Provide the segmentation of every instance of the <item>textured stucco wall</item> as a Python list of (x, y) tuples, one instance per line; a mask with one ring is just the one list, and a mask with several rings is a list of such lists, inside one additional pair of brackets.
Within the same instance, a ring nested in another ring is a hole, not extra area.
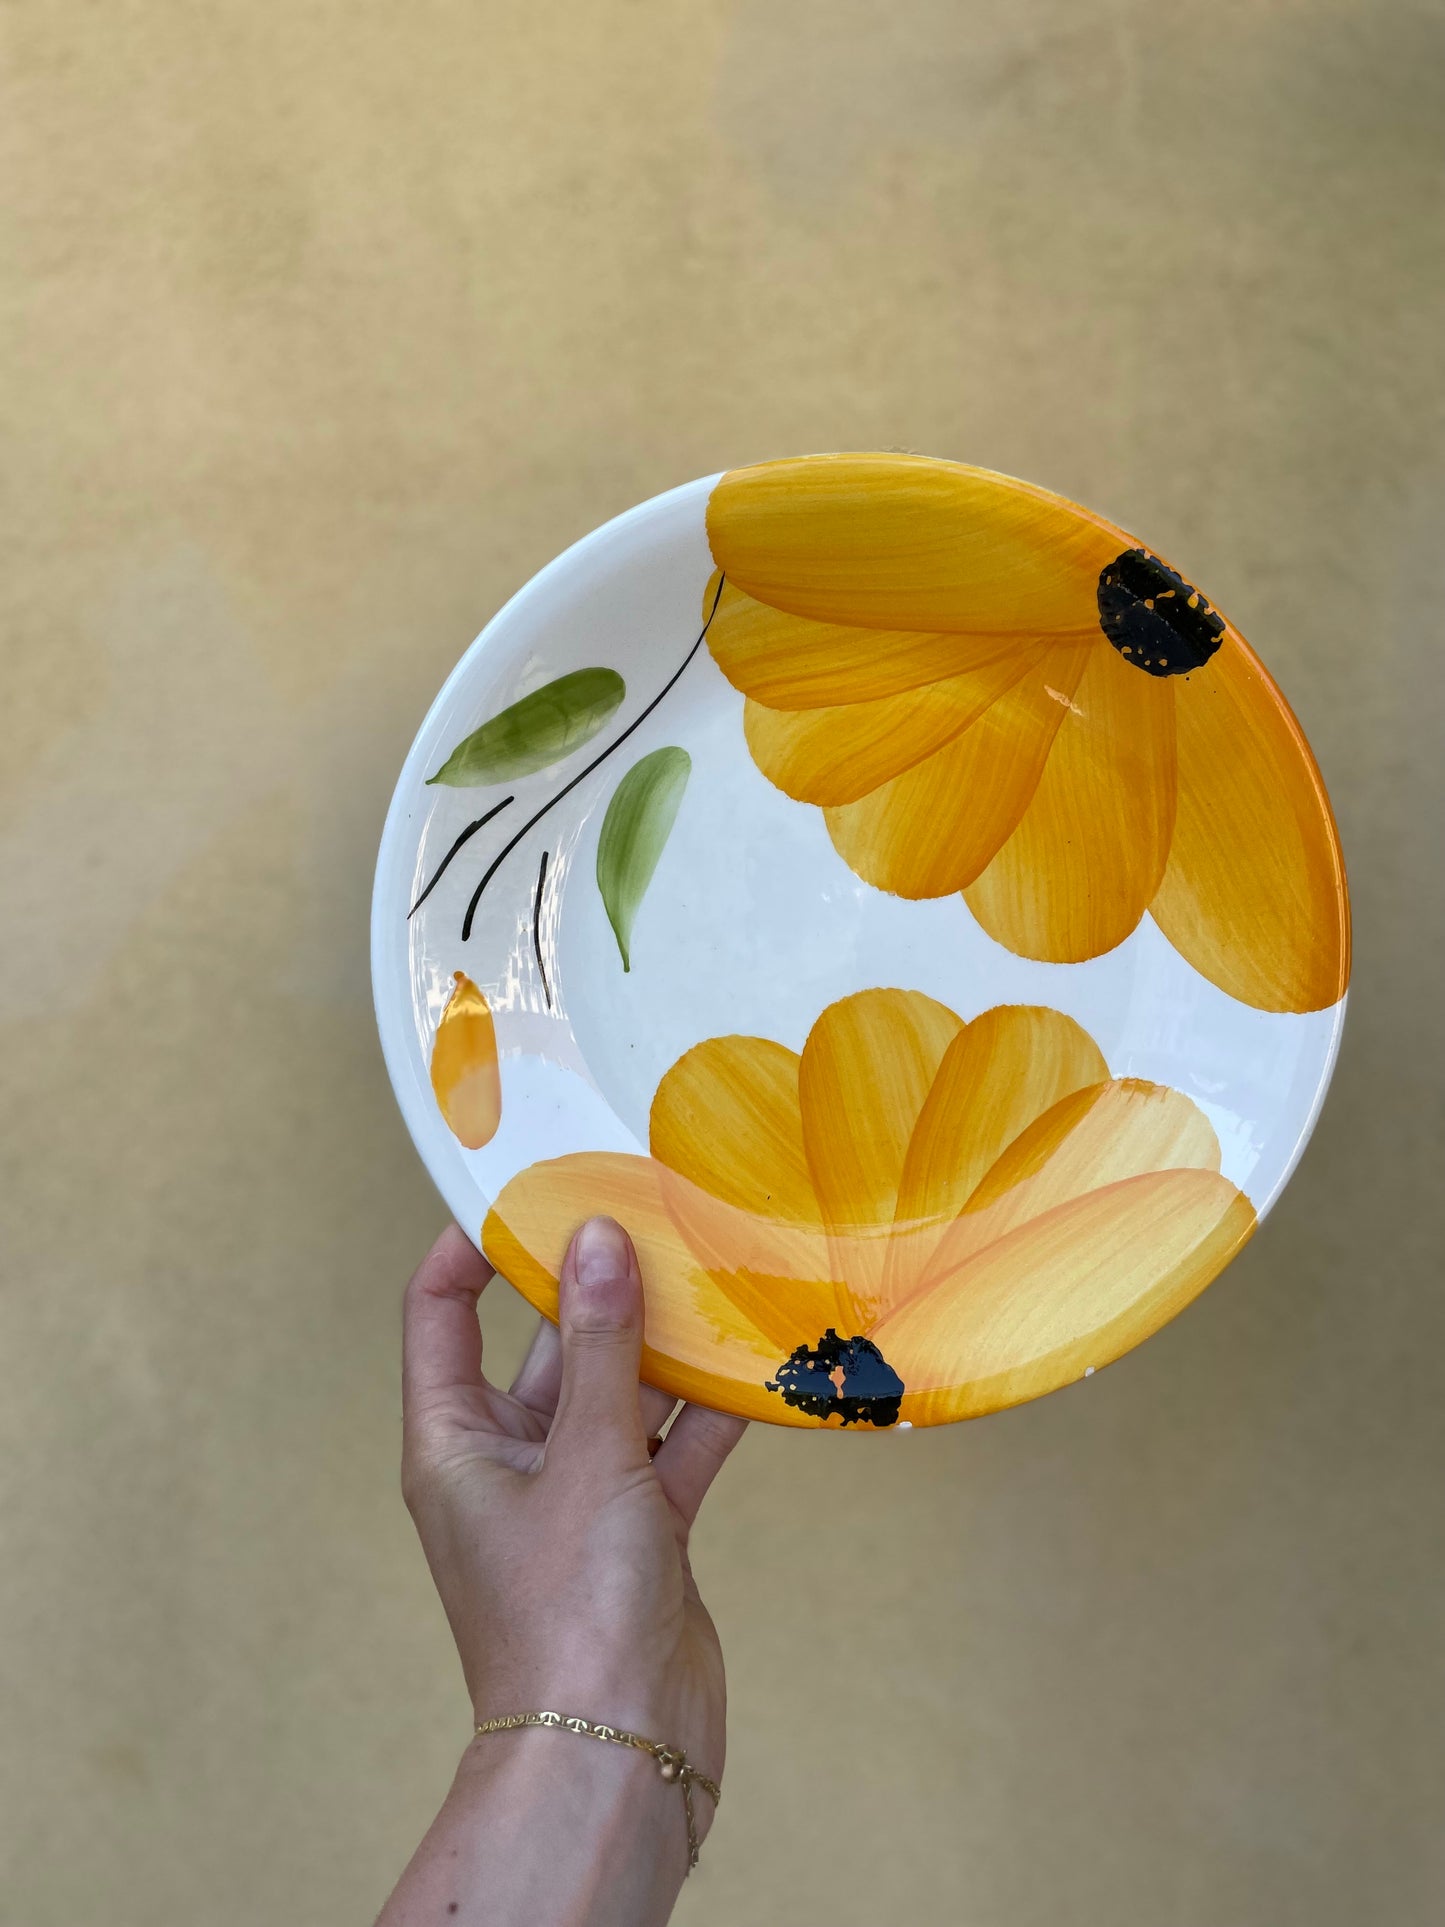
[[(1296, 703), (1334, 793), (1354, 883), (1359, 963), (1333, 1099), (1298, 1179), (1246, 1255), (1189, 1314), (1121, 1366), (1041, 1405), (950, 1432), (855, 1440), (754, 1430), (707, 1510), (696, 1559), (729, 1655), (734, 1709), (726, 1811), (678, 1917), (701, 1926), (790, 1919), (797, 1876), (814, 1917), (998, 1927), (1428, 1927), (1445, 1909), (1442, 1188), (1441, 527), (1445, 520), (1445, 7), (1411, 0), (727, 0), (514, 7), (488, 0), (0, 1), (0, 370), (4, 565), (0, 572), (0, 1241), (0, 1920), (10, 1927), (367, 1922), (439, 1798), (468, 1726), (445, 1630), (396, 1491), (398, 1290), (442, 1216), (396, 1118), (371, 1028), (364, 941), (370, 866), (392, 778), (431, 692), (483, 620), (535, 567), (598, 520), (680, 479), (769, 454), (825, 447), (910, 446), (1025, 474), (1092, 503), (1187, 564), (1263, 652)], [(519, 1348), (529, 1317), (499, 1286), (487, 1303), (494, 1354)]]

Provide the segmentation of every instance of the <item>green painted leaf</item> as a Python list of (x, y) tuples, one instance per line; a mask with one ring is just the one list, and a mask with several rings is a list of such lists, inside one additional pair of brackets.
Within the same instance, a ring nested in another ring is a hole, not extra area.
[(613, 670), (594, 667), (571, 672), (530, 693), (495, 716), (459, 743), (428, 783), (459, 787), (478, 786), (531, 774), (558, 761), (596, 735), (620, 705), (626, 693), (624, 679)]
[(675, 821), (691, 769), (691, 758), (684, 749), (674, 746), (661, 748), (640, 759), (621, 780), (608, 806), (599, 837), (596, 866), (598, 886), (618, 944), (625, 972), (630, 970), (630, 948), (633, 923)]

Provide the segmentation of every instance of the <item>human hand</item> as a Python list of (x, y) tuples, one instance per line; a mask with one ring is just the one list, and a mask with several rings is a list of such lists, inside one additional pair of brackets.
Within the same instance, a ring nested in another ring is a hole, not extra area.
[[(591, 1220), (571, 1243), (561, 1276), (560, 1330), (544, 1320), (508, 1393), (485, 1382), (477, 1302), (493, 1271), (456, 1226), (444, 1233), (410, 1282), (405, 1305), (403, 1490), (452, 1630), (477, 1719), (543, 1708), (602, 1721), (681, 1747), (702, 1773), (721, 1779), (725, 1736), (724, 1670), (716, 1631), (694, 1585), (687, 1537), (709, 1485), (745, 1428), (745, 1421), (685, 1405), (652, 1457), (648, 1440), (659, 1434), (677, 1402), (638, 1381), (643, 1325), (643, 1292), (635, 1252), (621, 1228), (606, 1218)], [(695, 1801), (699, 1837), (712, 1822), (711, 1801)], [(611, 1753), (566, 1735), (568, 1746)]]

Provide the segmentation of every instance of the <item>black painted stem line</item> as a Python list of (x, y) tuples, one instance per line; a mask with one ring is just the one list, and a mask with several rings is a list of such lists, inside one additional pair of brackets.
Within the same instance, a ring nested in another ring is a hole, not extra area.
[(483, 815), (467, 826), (456, 839), (430, 880), (423, 889), (408, 913), (408, 922), (430, 894), (454, 858), (465, 844), (476, 832), (515, 800), (515, 796), (508, 796)]
[(535, 825), (608, 758), (636, 731), (676, 684), (702, 645), (717, 609), (726, 577), (721, 575), (713, 602), (699, 635), (681, 664), (661, 690), (620, 735), (529, 819), (493, 860), (478, 884), (469, 903), (462, 926), (462, 942), (469, 940), (476, 910), (485, 889), (501, 865)]
[(544, 849), (542, 853), (535, 894), (532, 930), (535, 955), (548, 1008), (552, 1009), (552, 998), (541, 947), (540, 924), (548, 862), (550, 853)]

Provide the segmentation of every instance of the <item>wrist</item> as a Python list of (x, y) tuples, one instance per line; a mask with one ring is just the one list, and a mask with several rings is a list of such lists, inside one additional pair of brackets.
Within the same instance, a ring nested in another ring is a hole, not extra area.
[[(679, 1711), (656, 1683), (622, 1675), (612, 1676), (586, 1668), (549, 1667), (512, 1674), (489, 1676), (481, 1682), (471, 1698), (474, 1724), (527, 1712), (555, 1711), (563, 1720), (575, 1716), (659, 1738), (674, 1737), (663, 1729), (675, 1725)], [(686, 1736), (678, 1734), (677, 1739), (684, 1744)]]
[(595, 1655), (585, 1654), (572, 1659), (560, 1654), (546, 1660), (493, 1667), (474, 1679), (472, 1689), (473, 1720), (476, 1724), (528, 1712), (554, 1711), (564, 1720), (574, 1717), (628, 1731), (684, 1751), (693, 1764), (716, 1779), (721, 1777), (723, 1762), (724, 1691), (720, 1670), (716, 1683), (670, 1681), (629, 1664), (615, 1668), (600, 1662)]
[(687, 1833), (680, 1789), (662, 1779), (656, 1761), (643, 1751), (601, 1741), (568, 1729), (532, 1726), (494, 1732), (475, 1738), (462, 1756), (449, 1800), (476, 1825), (496, 1866), (491, 1892), (510, 1903), (493, 1914), (499, 1925), (526, 1922), (528, 1927), (638, 1927), (638, 1923), (666, 1921), (688, 1869)]

